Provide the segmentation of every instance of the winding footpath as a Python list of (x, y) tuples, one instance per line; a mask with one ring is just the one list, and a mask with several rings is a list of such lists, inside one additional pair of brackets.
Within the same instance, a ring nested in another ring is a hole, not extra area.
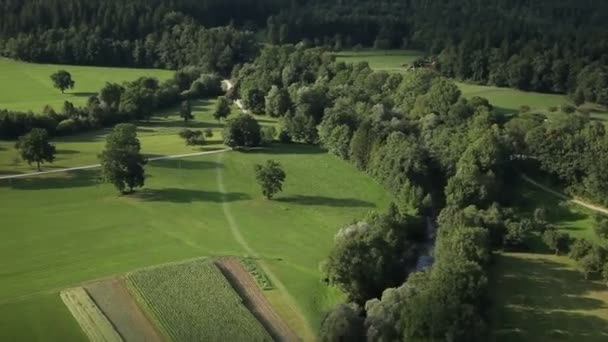
[(537, 182), (531, 178), (527, 176), (522, 174), (522, 179), (528, 183), (538, 188), (559, 198), (563, 199), (596, 212), (608, 215), (608, 209), (597, 205), (574, 198), (572, 198), (564, 194), (554, 190), (548, 187)]

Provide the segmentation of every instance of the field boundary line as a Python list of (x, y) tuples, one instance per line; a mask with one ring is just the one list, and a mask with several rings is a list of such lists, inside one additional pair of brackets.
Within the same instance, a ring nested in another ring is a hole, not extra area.
[[(231, 231), (235, 239), (251, 257), (259, 259), (258, 264), (267, 275), (276, 288), (283, 296), (287, 305), (291, 310), (303, 324), (307, 331), (306, 332), (308, 336), (315, 336), (309, 322), (301, 312), (294, 297), (289, 292), (286, 287), (270, 269), (266, 263), (261, 259), (259, 254), (252, 248), (251, 248), (242, 234), (239, 226), (231, 212), (229, 203), (226, 199), (226, 193), (225, 184), (223, 178), (223, 173), (222, 168), (217, 168), (216, 170), (218, 189), (222, 196), (222, 206), (224, 214), (228, 222)], [(222, 163), (223, 155), (219, 154), (217, 158), (218, 163)], [(306, 340), (306, 336), (299, 336)]]
[[(56, 170), (44, 171), (21, 174), (12, 175), (4, 176), (0, 176), (0, 180), (14, 179), (32, 177), (42, 175), (75, 171), (93, 169), (101, 167), (101, 164), (94, 164), (96, 165), (91, 165), (68, 168), (60, 169)], [(227, 148), (218, 150), (183, 154), (169, 155), (157, 157), (150, 158), (146, 159), (151, 162), (155, 161), (177, 159), (198, 156), (214, 154), (222, 153), (227, 152), (232, 150), (232, 148)]]
[(557, 191), (536, 181), (524, 174), (522, 174), (522, 179), (528, 183), (544, 191), (562, 199), (573, 203), (591, 210), (597, 212), (608, 215), (608, 209), (576, 198), (571, 197), (567, 195)]

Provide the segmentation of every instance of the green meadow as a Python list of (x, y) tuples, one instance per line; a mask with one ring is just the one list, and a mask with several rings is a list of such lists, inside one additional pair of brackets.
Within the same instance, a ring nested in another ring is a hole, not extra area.
[[(45, 105), (50, 105), (57, 110), (62, 108), (64, 101), (69, 101), (77, 105), (84, 105), (89, 96), (96, 94), (107, 82), (121, 83), (125, 81), (131, 81), (144, 76), (151, 76), (164, 80), (172, 77), (173, 72), (168, 70), (138, 69), (58, 65), (36, 64), (22, 62), (4, 58), (0, 58), (0, 109), (7, 109), (40, 112)], [(75, 82), (75, 88), (67, 91), (63, 95), (60, 90), (54, 88), (50, 78), (51, 74), (62, 69), (70, 72)]]
[[(270, 301), (297, 333), (308, 340), (312, 339), (326, 310), (343, 298), (340, 293), (321, 282), (319, 263), (328, 255), (335, 231), (372, 210), (382, 210), (388, 206), (389, 196), (382, 187), (347, 163), (329, 155), (321, 148), (299, 145), (276, 145), (263, 149), (245, 153), (235, 152), (151, 162), (146, 169), (146, 187), (133, 196), (120, 196), (112, 186), (100, 183), (97, 169), (0, 181), (0, 215), (3, 219), (0, 239), (0, 340), (50, 340), (77, 341), (85, 338), (58, 296), (60, 289), (95, 279), (128, 272), (144, 267), (198, 257), (227, 256), (255, 256), (272, 276), (277, 289), (267, 292)], [(215, 100), (201, 100), (193, 104), (195, 119), (186, 126), (192, 129), (213, 129), (214, 135), (203, 147), (189, 147), (176, 135), (184, 126), (175, 108), (156, 114), (150, 121), (137, 123), (143, 154), (154, 156), (210, 151), (222, 148), (221, 131), (223, 124), (211, 118)], [(58, 154), (55, 163), (43, 165), (43, 171), (98, 163), (97, 156), (103, 147), (108, 130), (98, 130), (78, 135), (54, 139)], [(283, 192), (273, 201), (264, 200), (254, 178), (253, 166), (268, 159), (278, 160), (284, 167), (288, 177)], [(36, 169), (20, 160), (12, 141), (1, 141), (0, 146), (0, 176), (32, 172)], [(258, 116), (262, 125), (276, 125), (276, 121)], [(25, 98), (20, 106), (29, 106)], [(239, 112), (233, 107), (233, 116)]]
[[(565, 104), (571, 103), (567, 96), (559, 94), (547, 94), (535, 92), (527, 92), (510, 88), (501, 88), (492, 86), (480, 85), (459, 82), (457, 83), (465, 97), (469, 97), (480, 96), (488, 99), (501, 113), (508, 114), (512, 114), (518, 112), (522, 106), (529, 106), (532, 111), (550, 115), (553, 113), (549, 110), (552, 107), (559, 107)], [(424, 54), (418, 51), (406, 50), (364, 50), (360, 51), (344, 51), (335, 54), (338, 60), (355, 63), (362, 61), (367, 61), (373, 69), (381, 71), (396, 72), (403, 73), (407, 72), (407, 66)], [(590, 112), (591, 117), (597, 120), (604, 121), (608, 119), (608, 109), (603, 107), (592, 104), (587, 104), (583, 106)]]

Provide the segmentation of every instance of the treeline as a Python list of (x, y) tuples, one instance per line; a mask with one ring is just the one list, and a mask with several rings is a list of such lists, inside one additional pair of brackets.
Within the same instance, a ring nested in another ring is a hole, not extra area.
[(278, 14), (269, 18), (267, 29), (268, 41), (276, 44), (305, 40), (314, 45), (340, 49), (363, 45), (381, 49), (394, 48), (424, 49), (436, 62), (435, 66), (446, 76), (481, 83), (544, 92), (569, 93), (584, 101), (608, 104), (608, 5), (604, 2), (589, 0), (538, 1), (522, 0), (517, 1), (497, 0), (486, 2), (449, 0), (435, 1), (420, 0), (398, 1), (310, 1), (300, 7), (284, 9)]
[(285, 2), (278, 0), (260, 0), (256, 1), (244, 0), (0, 0), (0, 37), (8, 37), (23, 33), (38, 33), (52, 29), (67, 29), (71, 27), (97, 28), (102, 36), (107, 37), (133, 40), (161, 30), (165, 24), (164, 19), (168, 14), (175, 12), (186, 13), (199, 23), (207, 27), (224, 26), (231, 22), (249, 29), (264, 25), (267, 17), (278, 10)]
[(68, 135), (102, 127), (112, 126), (116, 123), (147, 119), (158, 109), (174, 106), (184, 100), (216, 96), (223, 93), (221, 84), (222, 78), (216, 75), (204, 74), (202, 69), (190, 67), (176, 72), (174, 78), (160, 83), (156, 78), (145, 77), (134, 81), (122, 84), (108, 83), (100, 90), (98, 94), (89, 98), (85, 107), (76, 107), (71, 103), (66, 101), (61, 109), (55, 109), (49, 106), (45, 106), (42, 113), (22, 112), (6, 110), (0, 110), (0, 139), (15, 139), (29, 132), (34, 128), (43, 128), (52, 135)]
[(175, 13), (169, 13), (163, 19), (163, 23), (156, 31), (138, 39), (111, 38), (103, 35), (98, 27), (75, 27), (55, 29), (32, 33), (22, 33), (0, 42), (0, 54), (11, 58), (28, 61), (50, 63), (118, 66), (147, 67), (177, 69), (192, 65), (203, 67), (207, 72), (229, 73), (235, 64), (245, 62), (254, 58), (258, 50), (253, 33), (238, 30), (233, 27), (220, 27), (207, 29), (195, 23), (191, 18)]
[[(488, 101), (482, 98), (464, 99), (455, 84), (431, 70), (418, 70), (404, 75), (373, 71), (365, 62), (353, 65), (335, 61), (331, 55), (320, 49), (307, 49), (290, 46), (264, 48), (258, 60), (235, 71), (237, 94), (251, 110), (281, 118), (280, 140), (321, 144), (338, 157), (348, 160), (383, 184), (393, 195), (393, 204), (388, 213), (369, 217), (355, 225), (342, 229), (336, 238), (336, 244), (323, 268), (328, 282), (342, 289), (353, 304), (339, 307), (328, 316), (321, 331), (322, 340), (363, 340), (366, 336), (375, 340), (452, 338), (456, 340), (483, 340), (487, 333), (484, 307), (487, 289), (487, 268), (491, 248), (518, 248), (523, 244), (528, 224), (508, 208), (514, 175), (511, 155), (516, 154), (510, 136), (503, 127), (505, 119), (494, 114)], [(415, 265), (426, 237), (424, 217), (432, 217), (441, 209), (435, 265), (430, 270), (416, 272)]]
[(577, 100), (608, 104), (608, 3), (591, 0), (492, 0), (488, 2), (449, 0), (379, 0), (299, 0), (289, 1), (207, 0), (203, 1), (177, 0), (83, 1), (1, 0), (0, 9), (0, 51), (3, 55), (30, 61), (177, 68), (187, 65), (217, 66), (223, 74), (228, 71), (229, 62), (242, 62), (251, 57), (253, 36), (230, 29), (215, 31), (206, 28), (232, 24), (240, 30), (265, 33), (267, 42), (274, 44), (297, 43), (338, 49), (367, 46), (383, 49), (399, 47), (424, 50), (436, 61), (435, 66), (445, 76), (486, 84), (514, 87), (519, 89), (572, 94)]
[(564, 185), (571, 194), (585, 197), (596, 203), (607, 205), (608, 181), (608, 136), (604, 124), (582, 115), (573, 113), (557, 115), (550, 120), (543, 116), (528, 114), (521, 114), (507, 124), (507, 128), (521, 152), (521, 168), (535, 176), (541, 170), (544, 177), (558, 184)]

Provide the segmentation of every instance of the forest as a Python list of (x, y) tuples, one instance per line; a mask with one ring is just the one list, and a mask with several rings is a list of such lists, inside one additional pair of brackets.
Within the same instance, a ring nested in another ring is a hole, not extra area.
[[(203, 64), (227, 73), (230, 62), (242, 62), (251, 55), (251, 37), (230, 29), (208, 29), (214, 27), (230, 25), (249, 32), (262, 32), (270, 43), (297, 43), (304, 40), (308, 44), (338, 49), (366, 46), (378, 48), (406, 48), (423, 50), (436, 62), (435, 66), (443, 75), (479, 83), (545, 92), (570, 94), (578, 100), (608, 104), (607, 35), (607, 3), (591, 0), (573, 1), (492, 0), (490, 5), (484, 2), (447, 0), (437, 1), (414, 0), (404, 1), (387, 0), (376, 2), (356, 0), (309, 1), (243, 0), (217, 1), (85, 1), (81, 0), (57, 1), (20, 1), (2, 0), (0, 6), (0, 54), (27, 61), (98, 65), (151, 66), (175, 69), (190, 64)], [(219, 40), (227, 47), (219, 51)]]

